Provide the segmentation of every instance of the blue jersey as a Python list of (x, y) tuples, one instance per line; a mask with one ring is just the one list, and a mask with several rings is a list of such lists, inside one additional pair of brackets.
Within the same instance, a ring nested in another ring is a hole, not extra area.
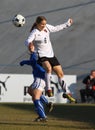
[(44, 68), (40, 66), (37, 62), (36, 54), (34, 53), (32, 53), (30, 57), (30, 60), (24, 60), (20, 62), (20, 65), (23, 66), (24, 64), (29, 65), (31, 66), (33, 70), (33, 74), (34, 78), (39, 77), (37, 78), (45, 79), (45, 72)]

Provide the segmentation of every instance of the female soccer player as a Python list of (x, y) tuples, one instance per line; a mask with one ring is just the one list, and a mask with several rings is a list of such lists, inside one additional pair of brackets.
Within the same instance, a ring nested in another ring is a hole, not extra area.
[(62, 89), (66, 91), (66, 87), (67, 87), (65, 83), (63, 78), (64, 76), (64, 74), (61, 66), (59, 62), (55, 56), (53, 50), (52, 45), (50, 40), (50, 36), (49, 36), (51, 32), (56, 32), (67, 28), (72, 25), (73, 22), (72, 19), (70, 19), (65, 23), (60, 25), (54, 26), (47, 24), (47, 21), (45, 17), (43, 16), (38, 16), (30, 31), (30, 34), (25, 43), (30, 51), (32, 54), (32, 52), (34, 49), (35, 46), (35, 50), (38, 55), (38, 60), (39, 64), (43, 64), (41, 65), (45, 68), (46, 72), (46, 80), (48, 96), (52, 96), (51, 90), (51, 86), (50, 81), (52, 70), (57, 74), (59, 81), (59, 83), (62, 88)]
[(28, 65), (32, 66), (33, 70), (34, 81), (32, 85), (29, 87), (28, 92), (32, 98), (35, 108), (36, 112), (37, 110), (38, 118), (34, 121), (46, 121), (47, 119), (44, 109), (43, 103), (47, 104), (48, 108), (49, 106), (49, 110), (50, 112), (53, 108), (53, 104), (50, 102), (49, 104), (48, 101), (42, 93), (46, 85), (45, 82), (45, 70), (38, 64), (37, 63), (36, 54), (33, 52), (31, 55), (30, 60), (24, 60), (20, 62), (21, 67), (22, 66), (26, 64), (27, 65)]

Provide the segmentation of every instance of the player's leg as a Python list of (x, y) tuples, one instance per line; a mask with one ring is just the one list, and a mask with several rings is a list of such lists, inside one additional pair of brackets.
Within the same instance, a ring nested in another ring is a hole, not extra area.
[(56, 74), (57, 74), (59, 83), (63, 91), (63, 98), (65, 94), (65, 98), (66, 98), (71, 102), (76, 102), (76, 99), (72, 97), (72, 96), (69, 89), (66, 84), (64, 80), (64, 73), (62, 69), (61, 65), (56, 65), (58, 66), (54, 66), (53, 69)]
[(53, 96), (51, 88), (51, 80), (50, 82), (51, 78), (52, 68), (49, 62), (48, 61), (44, 61), (43, 63), (42, 61), (42, 66), (44, 67), (46, 71), (45, 75), (46, 83), (46, 88), (47, 94), (49, 97)]
[(66, 84), (64, 80), (64, 75), (61, 65), (57, 65), (53, 67), (53, 71), (55, 72), (58, 77), (58, 80), (60, 85), (64, 92), (66, 91)]
[(42, 103), (40, 100), (41, 94), (42, 96), (43, 89), (45, 86), (45, 81), (41, 80), (43, 79), (36, 78), (33, 83), (29, 89), (28, 93), (29, 92), (32, 92), (30, 94), (32, 95), (32, 99), (35, 107), (35, 109), (38, 115), (38, 118), (34, 121), (46, 121), (47, 117), (46, 119), (46, 116), (43, 104)]
[(48, 112), (51, 112), (53, 109), (53, 103), (52, 102), (48, 102), (47, 98), (43, 95), (41, 95), (40, 100), (44, 105), (45, 103), (48, 109)]
[(40, 100), (43, 104), (48, 104), (49, 103), (47, 99), (44, 95), (41, 95)]
[[(35, 95), (35, 94), (33, 96), (33, 100), (36, 112), (37, 112), (38, 116), (39, 117), (34, 120), (37, 121), (45, 121), (47, 119), (44, 108), (43, 104), (40, 100), (40, 97), (36, 96)], [(39, 90), (36, 91), (37, 90), (33, 90), (36, 92), (33, 92), (37, 94), (39, 94)]]

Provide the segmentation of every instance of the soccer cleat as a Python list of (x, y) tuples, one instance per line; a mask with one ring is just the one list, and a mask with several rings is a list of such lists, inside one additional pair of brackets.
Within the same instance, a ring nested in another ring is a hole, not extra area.
[(67, 98), (70, 102), (74, 102), (77, 103), (76, 99), (71, 96), (71, 94), (67, 94), (63, 93), (63, 98)]
[(48, 97), (52, 97), (53, 95), (52, 90), (47, 90), (46, 92), (48, 96)]
[(48, 112), (51, 112), (53, 109), (53, 103), (51, 102), (50, 101), (47, 105), (48, 109)]
[(38, 117), (33, 121), (36, 122), (47, 122), (47, 118), (44, 118)]

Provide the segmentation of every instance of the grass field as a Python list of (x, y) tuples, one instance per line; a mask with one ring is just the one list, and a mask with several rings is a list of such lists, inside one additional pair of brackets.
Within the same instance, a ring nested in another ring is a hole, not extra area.
[(51, 113), (48, 114), (48, 122), (44, 123), (40, 122), (33, 122), (33, 121), (37, 116), (34, 111), (34, 106), (31, 104), (26, 103), (22, 104), (18, 103), (0, 103), (0, 130), (82, 130), (95, 130), (95, 104), (59, 104), (55, 104), (54, 109)]

